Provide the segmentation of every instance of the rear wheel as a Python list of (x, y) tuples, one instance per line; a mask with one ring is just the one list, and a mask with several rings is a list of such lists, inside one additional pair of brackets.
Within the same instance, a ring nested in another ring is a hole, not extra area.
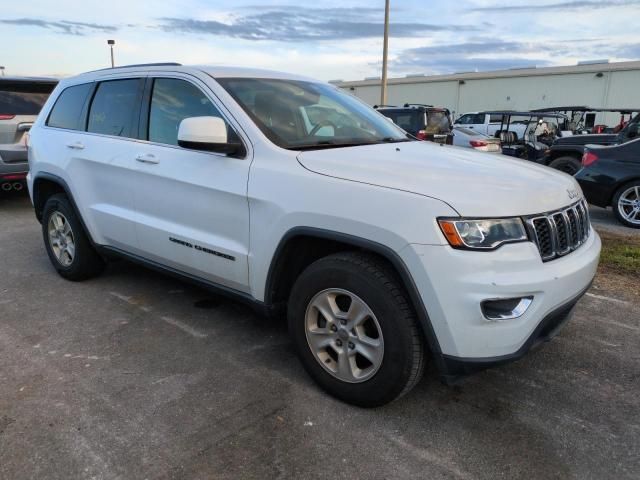
[(88, 238), (67, 197), (62, 194), (55, 194), (48, 199), (43, 209), (42, 230), (46, 251), (53, 265), (61, 276), (69, 280), (78, 281), (93, 277), (101, 273), (104, 268), (104, 262), (91, 245)]
[(413, 311), (408, 302), (404, 291), (393, 271), (375, 256), (359, 253), (340, 253), (320, 259), (308, 267), (297, 280), (291, 292), (288, 310), (289, 330), (300, 358), (306, 370), (324, 390), (346, 402), (365, 407), (380, 406), (397, 398), (411, 390), (421, 377), (424, 365), (424, 342)]
[(565, 157), (560, 157), (552, 161), (549, 165), (550, 167), (564, 172), (571, 175), (575, 175), (582, 167), (581, 162), (577, 158), (568, 156), (563, 156)]
[(631, 228), (640, 228), (640, 180), (636, 180), (624, 185), (618, 190), (614, 196), (612, 207), (615, 215), (619, 222)]

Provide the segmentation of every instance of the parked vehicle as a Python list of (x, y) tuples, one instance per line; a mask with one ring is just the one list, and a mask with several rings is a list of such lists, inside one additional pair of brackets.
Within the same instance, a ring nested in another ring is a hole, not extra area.
[(481, 151), (497, 153), (501, 153), (501, 145), (499, 139), (487, 136), (473, 130), (460, 127), (455, 127), (453, 130), (453, 144), (456, 146), (471, 148)]
[(589, 203), (602, 207), (611, 206), (618, 221), (629, 227), (640, 228), (640, 138), (615, 146), (586, 146), (582, 161), (583, 168), (577, 173), (576, 178), (580, 184)]
[[(287, 314), (291, 336), (304, 367), (320, 386), (344, 401), (368, 407), (382, 405), (408, 392), (417, 383), (429, 358), (447, 383), (479, 369), (514, 360), (555, 333), (590, 284), (597, 267), (601, 241), (590, 225), (585, 203), (576, 180), (551, 169), (416, 140), (356, 98), (331, 85), (303, 77), (262, 70), (157, 64), (98, 70), (61, 81), (30, 131), (28, 185), (48, 256), (61, 277), (76, 281), (99, 275), (110, 256), (124, 257), (242, 300), (267, 314)], [(349, 118), (341, 126), (306, 111), (326, 106)], [(328, 125), (333, 133), (317, 134)]]
[(5, 191), (16, 190), (22, 190), (24, 180), (28, 171), (26, 140), (26, 135), (42, 106), (58, 81), (51, 79), (12, 77), (0, 77), (0, 188)]
[[(531, 110), (534, 112), (561, 113), (567, 116), (567, 121), (562, 127), (563, 133), (567, 133), (565, 136), (575, 135), (613, 133), (618, 133), (640, 112), (640, 108), (596, 108), (585, 106), (563, 106), (559, 107), (548, 107)], [(616, 113), (620, 115), (618, 124), (614, 126), (609, 126), (602, 124), (596, 124), (596, 118), (598, 113)]]
[(404, 130), (420, 140), (425, 140), (443, 144), (453, 144), (453, 139), (451, 117), (449, 109), (439, 107), (435, 107), (431, 105), (411, 104), (406, 103), (403, 107), (387, 106), (374, 106), (379, 112), (392, 120)]
[[(492, 137), (499, 137), (498, 132), (503, 129), (506, 122), (503, 122), (504, 118), (504, 111), (487, 111), (483, 112), (472, 112), (463, 114), (454, 122), (454, 126), (467, 128)], [(509, 131), (515, 133), (515, 141), (523, 139), (530, 115), (526, 115), (521, 118), (513, 112), (509, 124)]]
[(637, 137), (640, 123), (640, 113), (629, 121), (618, 133), (600, 134), (593, 134), (566, 136), (555, 140), (548, 151), (545, 157), (544, 164), (574, 176), (580, 169), (582, 156), (584, 152), (585, 145), (616, 145), (624, 143)]
[[(494, 117), (501, 116), (501, 123), (494, 136), (500, 138), (503, 154), (538, 163), (543, 163), (549, 147), (561, 134), (559, 127), (566, 119), (565, 115), (553, 113), (545, 113), (506, 111), (494, 111), (489, 113)], [(517, 123), (525, 126), (523, 135), (519, 138), (512, 128), (514, 117), (518, 119)]]

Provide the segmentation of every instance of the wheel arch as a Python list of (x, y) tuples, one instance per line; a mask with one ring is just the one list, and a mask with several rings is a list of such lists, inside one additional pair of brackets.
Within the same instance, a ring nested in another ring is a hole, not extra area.
[(70, 188), (64, 179), (56, 175), (45, 172), (40, 172), (34, 177), (32, 190), (33, 202), (36, 217), (41, 223), (44, 207), (47, 201), (52, 195), (59, 194), (64, 194), (68, 199), (73, 209), (75, 214), (79, 221), (92, 246), (95, 246), (89, 230), (78, 208)]
[(619, 190), (623, 187), (630, 183), (636, 182), (640, 182), (640, 174), (639, 174), (623, 178), (623, 179), (616, 181), (615, 186), (611, 190), (607, 205), (615, 208), (614, 201), (616, 195)]
[(396, 275), (408, 294), (409, 300), (418, 318), (421, 329), (433, 357), (440, 371), (445, 372), (441, 349), (426, 308), (408, 268), (398, 254), (390, 247), (368, 239), (345, 233), (311, 227), (296, 227), (289, 230), (281, 239), (275, 251), (268, 271), (265, 288), (265, 303), (278, 309), (278, 305), (285, 303), (295, 280), (304, 269), (314, 261), (327, 255), (341, 251), (357, 250), (373, 253), (387, 263)]

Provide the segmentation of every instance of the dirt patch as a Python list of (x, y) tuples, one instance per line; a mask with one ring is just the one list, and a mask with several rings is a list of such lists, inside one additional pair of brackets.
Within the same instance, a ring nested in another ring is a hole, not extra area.
[(607, 232), (599, 232), (603, 244), (598, 272), (594, 284), (594, 288), (618, 297), (622, 297), (627, 300), (636, 301), (640, 298), (640, 237), (629, 235), (620, 235)]

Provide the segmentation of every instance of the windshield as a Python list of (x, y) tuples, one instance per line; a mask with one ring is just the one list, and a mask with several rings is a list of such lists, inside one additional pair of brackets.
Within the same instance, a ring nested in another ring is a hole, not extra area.
[(221, 78), (217, 80), (248, 114), (265, 135), (273, 142), (281, 147), (294, 150), (338, 147), (410, 140), (402, 130), (374, 110), (348, 94), (326, 84), (292, 80), (239, 78)]

